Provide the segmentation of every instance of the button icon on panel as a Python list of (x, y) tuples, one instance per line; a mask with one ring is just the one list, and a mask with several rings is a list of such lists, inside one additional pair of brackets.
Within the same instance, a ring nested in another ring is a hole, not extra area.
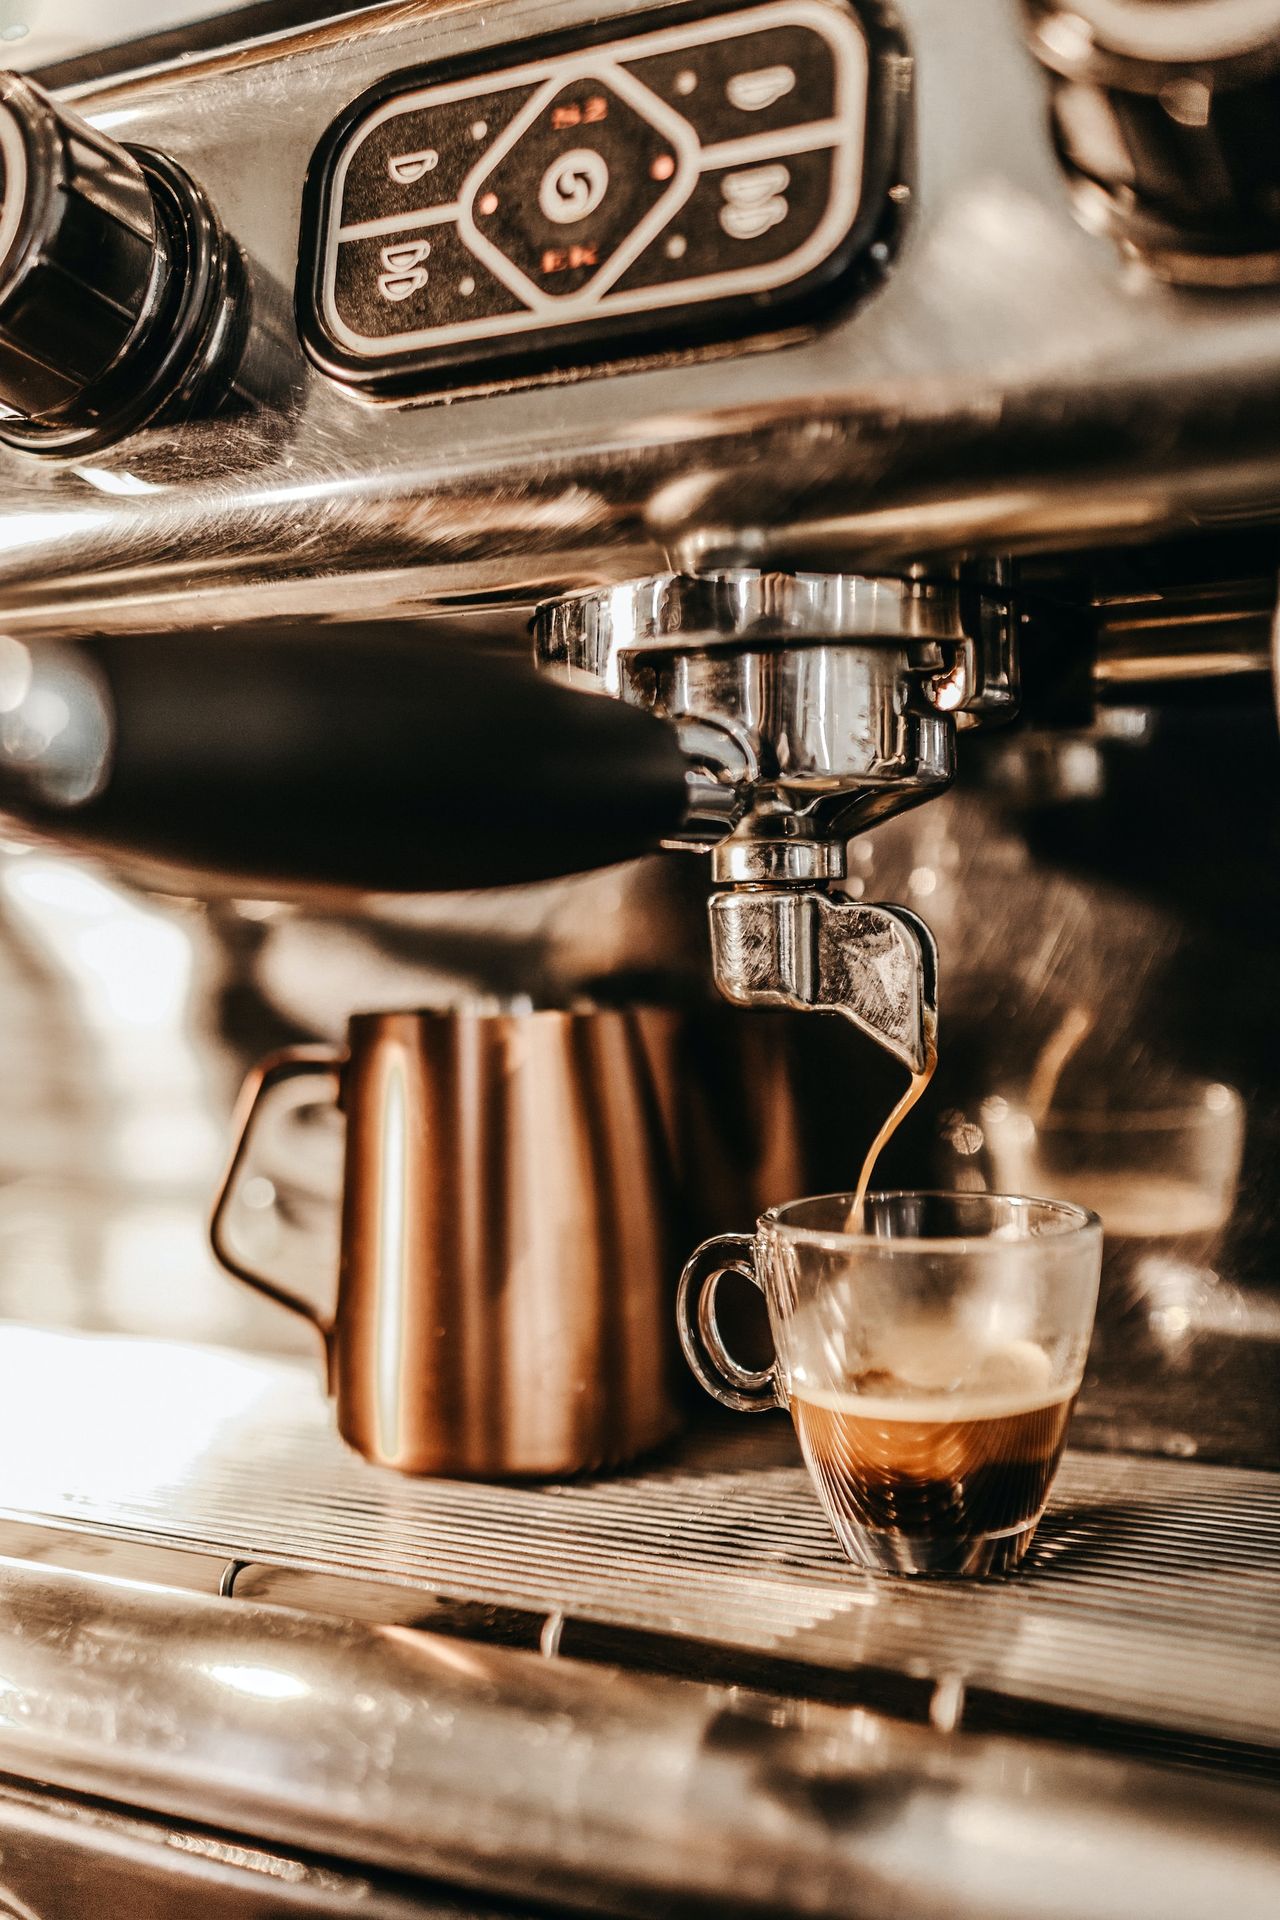
[(575, 149), (553, 160), (543, 175), (538, 192), (539, 206), (546, 217), (556, 224), (566, 224), (578, 221), (596, 210), (604, 199), (609, 183), (609, 168), (603, 156), (593, 149)]
[(791, 66), (780, 64), (773, 66), (748, 70), (732, 75), (725, 85), (725, 93), (730, 104), (741, 111), (755, 113), (767, 110), (794, 90), (797, 76)]
[[(768, 161), (751, 168), (722, 168), (704, 171), (695, 189), (676, 216), (616, 283), (623, 296), (643, 288), (670, 289), (673, 297), (682, 283), (725, 284), (742, 274), (770, 285), (784, 285), (808, 269), (812, 261), (807, 251), (827, 218), (836, 184), (837, 153), (833, 148), (788, 155), (786, 162)], [(743, 185), (736, 175), (766, 175)]]
[(430, 275), (424, 263), (432, 251), (429, 239), (383, 246), (380, 253), (380, 262), (383, 270), (378, 277), (378, 290), (384, 300), (398, 302), (406, 299), (426, 286)]
[(729, 237), (743, 241), (757, 239), (787, 219), (790, 210), (785, 194), (791, 183), (790, 170), (779, 162), (724, 175), (721, 182), (723, 202), (719, 214), (720, 226)]
[(494, 277), (470, 254), (451, 223), (432, 227), (429, 258), (397, 271), (386, 267), (383, 255), (389, 250), (397, 260), (403, 250), (421, 244), (414, 233), (367, 236), (340, 243), (335, 252), (329, 306), (329, 322), (361, 357), (378, 357), (380, 347), (431, 330), (491, 325), (498, 316), (520, 314), (523, 303)]
[(586, 72), (559, 83), (554, 78), (490, 152), (488, 167), (473, 175), (459, 215), (459, 229), (471, 250), (523, 297), (571, 300), (598, 281), (605, 283), (619, 252), (631, 247), (636, 253), (689, 193), (696, 179), (696, 144), (685, 123), (629, 78)]
[(483, 124), (488, 138), (496, 138), (536, 91), (537, 81), (484, 91), (478, 98), (447, 88), (443, 100), (418, 91), (371, 109), (364, 122), (354, 128), (339, 151), (335, 166), (335, 184), (341, 229), (358, 228), (455, 202), (482, 149), (473, 134), (474, 125)]
[[(840, 60), (828, 32), (806, 20), (781, 21), (764, 29), (743, 31), (749, 13), (709, 19), (690, 26), (677, 45), (628, 61), (626, 69), (687, 121), (704, 147), (830, 121), (840, 114)], [(798, 15), (811, 10), (798, 4)]]
[(439, 152), (433, 148), (425, 148), (416, 151), (393, 154), (387, 158), (386, 168), (388, 177), (398, 185), (413, 185), (439, 166)]

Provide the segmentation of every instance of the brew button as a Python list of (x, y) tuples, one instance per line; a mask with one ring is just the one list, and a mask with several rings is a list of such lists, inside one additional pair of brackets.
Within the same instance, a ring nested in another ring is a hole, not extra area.
[[(685, 205), (616, 284), (618, 292), (670, 284), (674, 295), (683, 282), (781, 263), (808, 241), (827, 213), (834, 187), (834, 152), (824, 148), (753, 166), (716, 169), (703, 173)], [(777, 285), (786, 285), (791, 277), (784, 269)]]
[(378, 256), (383, 270), (378, 277), (378, 289), (383, 299), (399, 303), (427, 286), (430, 275), (426, 263), (431, 254), (431, 241), (424, 238), (416, 241), (398, 242), (383, 246)]
[(830, 119), (836, 112), (837, 56), (824, 36), (808, 26), (782, 26), (719, 39), (704, 40), (667, 53), (625, 63), (629, 71), (689, 121), (703, 146)]
[(723, 231), (734, 240), (750, 240), (759, 238), (787, 220), (790, 210), (786, 194), (792, 180), (788, 166), (778, 162), (721, 176), (721, 202), (718, 218)]
[(541, 292), (559, 297), (583, 290), (647, 216), (666, 199), (679, 195), (679, 158), (668, 137), (611, 88), (605, 79), (587, 75), (561, 87), (514, 143), (475, 184), (470, 211), (476, 233)]
[(365, 338), (393, 340), (395, 336), (526, 311), (524, 303), (467, 251), (453, 225), (434, 226), (428, 236), (410, 234), (374, 236), (342, 243), (337, 247), (332, 302), (342, 326)]
[[(342, 189), (341, 222), (344, 227), (456, 203), (465, 180), (488, 144), (498, 137), (533, 94), (535, 86), (527, 85), (396, 114), (352, 135), (347, 150), (350, 156)], [(473, 131), (478, 124), (485, 130), (479, 141)]]

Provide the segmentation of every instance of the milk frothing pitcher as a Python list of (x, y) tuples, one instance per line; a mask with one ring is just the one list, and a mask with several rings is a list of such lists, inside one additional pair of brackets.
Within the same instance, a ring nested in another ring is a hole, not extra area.
[[(323, 1336), (340, 1432), (366, 1458), (407, 1472), (468, 1476), (553, 1476), (622, 1461), (662, 1441), (678, 1422), (673, 1372), (674, 1237), (679, 1228), (671, 1137), (674, 1012), (652, 1009), (529, 1012), (431, 1011), (361, 1013), (350, 1019), (345, 1050), (303, 1046), (272, 1055), (252, 1073), (241, 1096), (235, 1149), (214, 1208), (210, 1238), (227, 1270), (312, 1322)], [(248, 1263), (232, 1225), (243, 1197), (280, 1205), (253, 1166), (256, 1136), (272, 1112), (335, 1100), (346, 1121), (336, 1302), (273, 1276)]]

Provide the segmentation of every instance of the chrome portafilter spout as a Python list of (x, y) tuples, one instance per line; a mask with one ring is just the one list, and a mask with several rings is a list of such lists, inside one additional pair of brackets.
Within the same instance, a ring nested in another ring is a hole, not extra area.
[(745, 1006), (782, 1005), (796, 1009), (839, 1012), (915, 1075), (924, 1072), (934, 1044), (937, 1014), (937, 949), (931, 930), (920, 917), (901, 907), (857, 902), (808, 888), (788, 891), (729, 890), (711, 895), (709, 910), (714, 973), (719, 990), (733, 1003)]
[(709, 901), (713, 967), (720, 991), (732, 1002), (839, 1011), (914, 1073), (924, 1071), (936, 1014), (936, 948), (920, 918), (895, 905), (864, 905), (841, 892), (849, 837), (944, 790), (953, 776), (956, 729), (986, 716), (1011, 716), (1016, 700), (1012, 637), (1014, 613), (1004, 571), (993, 566), (970, 576), (888, 578), (730, 570), (699, 575), (665, 575), (567, 598), (542, 607), (534, 623), (538, 662), (572, 681), (661, 715), (675, 727), (690, 767), (685, 823), (665, 844), (711, 851), (715, 889)]

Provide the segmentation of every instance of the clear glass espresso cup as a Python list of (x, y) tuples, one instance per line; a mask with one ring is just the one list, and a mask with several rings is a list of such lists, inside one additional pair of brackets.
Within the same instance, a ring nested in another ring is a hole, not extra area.
[[(868, 1195), (857, 1230), (849, 1230), (853, 1196), (841, 1194), (798, 1200), (762, 1214), (753, 1235), (721, 1235), (697, 1248), (682, 1273), (678, 1306), (680, 1340), (693, 1371), (713, 1396), (737, 1410), (789, 1409), (816, 1489), (845, 1553), (858, 1565), (910, 1574), (981, 1575), (1018, 1566), (1035, 1532), (1059, 1461), (1085, 1365), (1098, 1293), (1103, 1231), (1096, 1215), (1067, 1203), (989, 1194), (915, 1192)], [(729, 1354), (716, 1316), (717, 1289), (726, 1272), (741, 1275), (764, 1293), (775, 1351), (771, 1365), (753, 1370)]]

